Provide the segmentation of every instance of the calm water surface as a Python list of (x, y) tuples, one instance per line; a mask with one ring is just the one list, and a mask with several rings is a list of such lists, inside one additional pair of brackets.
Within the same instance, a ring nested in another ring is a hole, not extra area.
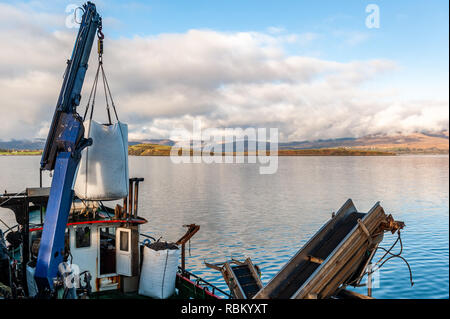
[[(375, 298), (449, 298), (449, 156), (398, 156), (393, 157), (280, 157), (278, 172), (273, 175), (259, 175), (259, 166), (250, 164), (173, 164), (168, 157), (130, 157), (130, 176), (144, 177), (145, 181), (140, 188), (140, 215), (148, 219), (149, 223), (142, 228), (143, 232), (168, 241), (176, 241), (185, 231), (182, 224), (195, 223), (201, 225), (201, 229), (192, 240), (186, 267), (227, 291), (229, 291), (219, 272), (206, 268), (202, 261), (219, 262), (232, 258), (243, 259), (248, 256), (261, 267), (263, 283), (267, 283), (295, 253), (331, 216), (348, 198), (352, 198), (359, 211), (367, 211), (379, 200), (386, 211), (407, 224), (402, 233), (404, 250), (402, 255), (409, 261), (413, 272), (414, 286), (410, 287), (408, 267), (399, 259), (391, 259), (380, 269), (378, 287), (372, 292)], [(0, 157), (0, 187), (11, 192), (21, 190), (26, 186), (37, 186), (39, 157), (5, 157)], [(1, 218), (12, 224), (14, 220), (8, 210), (0, 209)], [(386, 234), (382, 246), (387, 248), (396, 239), (396, 235)], [(49, 185), (50, 179), (46, 172), (43, 184)], [(381, 251), (374, 259), (381, 258)]]

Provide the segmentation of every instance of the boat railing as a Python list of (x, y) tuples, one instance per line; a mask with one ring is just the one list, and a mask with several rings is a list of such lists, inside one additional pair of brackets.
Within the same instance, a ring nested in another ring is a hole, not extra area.
[(216, 292), (219, 292), (229, 299), (232, 299), (233, 297), (232, 295), (224, 291), (213, 284), (212, 284), (200, 277), (186, 270), (179, 266), (178, 268), (179, 274), (191, 280), (191, 277), (194, 277), (196, 279), (195, 282), (197, 285), (202, 286), (209, 290), (212, 294), (216, 295)]

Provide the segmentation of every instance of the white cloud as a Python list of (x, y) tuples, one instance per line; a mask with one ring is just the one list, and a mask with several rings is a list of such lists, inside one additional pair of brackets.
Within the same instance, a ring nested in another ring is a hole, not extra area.
[[(448, 129), (448, 100), (401, 101), (389, 90), (364, 89), (365, 84), (379, 80), (380, 75), (395, 71), (395, 62), (380, 59), (343, 63), (287, 53), (284, 48), (293, 42), (301, 46), (318, 38), (315, 33), (290, 34), (283, 30), (269, 29), (268, 33), (256, 32), (219, 32), (212, 30), (190, 30), (184, 33), (162, 34), (154, 36), (112, 39), (106, 37), (104, 61), (107, 74), (120, 117), (129, 124), (131, 138), (167, 138), (173, 128), (190, 128), (193, 119), (201, 119), (204, 126), (221, 128), (241, 126), (278, 127), (283, 140), (296, 140), (340, 137), (399, 131)], [(16, 138), (45, 137), (60, 89), (66, 60), (71, 52), (76, 31), (64, 28), (64, 17), (35, 13), (32, 9), (0, 4), (0, 97), (0, 112), (3, 120), (0, 129), (0, 139)], [(83, 111), (96, 67), (96, 52), (94, 47), (84, 88), (80, 112)], [(102, 120), (106, 117), (100, 94), (95, 114)]]
[(351, 46), (355, 46), (364, 42), (368, 40), (370, 36), (369, 37), (369, 33), (365, 32), (355, 31), (348, 31), (338, 30), (333, 32), (333, 35), (337, 38), (342, 39), (343, 42), (347, 45)]
[(281, 27), (273, 26), (271, 26), (267, 28), (267, 32), (271, 34), (278, 34), (282, 33), (286, 31), (285, 28)]

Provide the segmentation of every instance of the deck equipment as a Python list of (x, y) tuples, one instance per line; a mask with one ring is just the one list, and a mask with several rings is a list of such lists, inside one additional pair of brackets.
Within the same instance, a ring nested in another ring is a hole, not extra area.
[(81, 156), (81, 151), (86, 147), (92, 144), (92, 140), (84, 138), (84, 128), (81, 116), (77, 112), (77, 107), (80, 103), (82, 87), (87, 69), (90, 54), (95, 35), (102, 36), (101, 29), (102, 21), (93, 3), (87, 2), (83, 7), (83, 14), (71, 59), (68, 60), (63, 82), (44, 150), (41, 161), (41, 170), (54, 170), (44, 227), (37, 262), (35, 277), (40, 296), (45, 297), (50, 295), (53, 290), (53, 283), (58, 271), (58, 265), (63, 261), (64, 247), (64, 235), (71, 205), (73, 200), (73, 192), (72, 187), (75, 175)]
[(251, 299), (263, 286), (258, 269), (248, 257), (244, 262), (242, 262), (232, 259), (232, 260), (217, 264), (212, 264), (205, 262), (205, 265), (210, 268), (220, 271), (235, 299)]
[(391, 215), (386, 215), (378, 201), (367, 213), (358, 212), (350, 198), (340, 209), (295, 255), (278, 273), (270, 282), (252, 298), (257, 299), (319, 299), (332, 297), (337, 294), (349, 284), (356, 285), (360, 282), (382, 239), (385, 231), (397, 232), (404, 227), (404, 223), (393, 219)]

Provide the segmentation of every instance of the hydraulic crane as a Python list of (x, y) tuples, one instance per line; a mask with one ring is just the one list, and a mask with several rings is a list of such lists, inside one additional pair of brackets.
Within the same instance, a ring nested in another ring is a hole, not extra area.
[(63, 261), (64, 251), (64, 235), (74, 194), (72, 188), (74, 182), (76, 170), (81, 158), (81, 151), (86, 147), (92, 144), (92, 139), (84, 137), (83, 119), (77, 112), (77, 107), (80, 103), (82, 86), (84, 81), (93, 42), (96, 34), (103, 40), (102, 27), (102, 21), (93, 3), (89, 2), (83, 5), (83, 14), (71, 59), (67, 61), (67, 65), (62, 86), (41, 160), (41, 170), (54, 170), (40, 245), (36, 267), (35, 278), (39, 291), (40, 296), (48, 296), (53, 290), (53, 282), (58, 272), (58, 266)]

